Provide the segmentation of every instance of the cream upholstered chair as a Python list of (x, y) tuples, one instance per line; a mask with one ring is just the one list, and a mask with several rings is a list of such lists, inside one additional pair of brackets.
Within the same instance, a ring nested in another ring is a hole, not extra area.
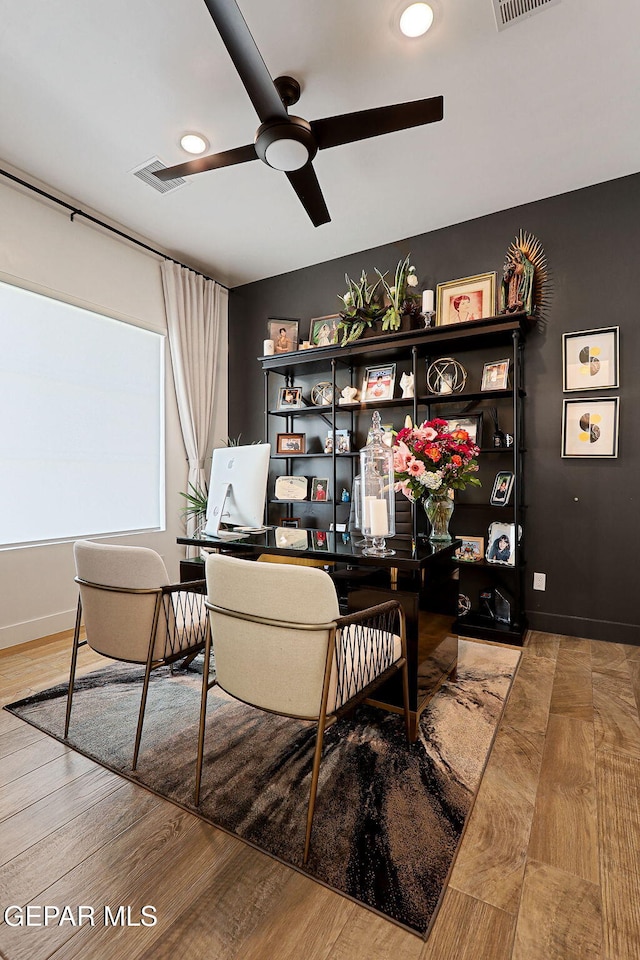
[[(335, 588), (328, 573), (313, 567), (260, 563), (214, 554), (206, 559), (207, 601), (212, 627), (205, 654), (196, 779), (196, 805), (199, 801), (203, 759), (207, 693), (216, 683), (235, 698), (266, 711), (318, 722), (308, 807), (304, 863), (308, 857), (324, 730), (397, 671), (402, 670), (405, 728), (409, 740), (409, 706), (404, 613), (399, 603), (393, 600), (341, 618)], [(216, 678), (209, 683), (209, 644), (214, 643)]]
[[(79, 595), (72, 653), (64, 736), (68, 735), (71, 714), (78, 648), (86, 644), (102, 655), (116, 660), (146, 665), (135, 742), (132, 769), (136, 768), (138, 757), (151, 670), (161, 665), (192, 659), (205, 648), (209, 627), (204, 594), (205, 580), (171, 585), (163, 560), (153, 549), (141, 547), (111, 545), (82, 540), (73, 545)], [(87, 639), (81, 642), (79, 638), (83, 615)]]

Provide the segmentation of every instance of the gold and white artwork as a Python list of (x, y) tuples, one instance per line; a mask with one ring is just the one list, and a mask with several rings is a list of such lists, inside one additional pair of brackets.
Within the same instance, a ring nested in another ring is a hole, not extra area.
[(619, 397), (599, 400), (594, 398), (584, 398), (564, 401), (563, 434), (562, 457), (616, 457), (618, 445), (618, 423)]
[(618, 354), (619, 328), (611, 327), (563, 335), (563, 388), (566, 392), (613, 388), (619, 386), (618, 371)]

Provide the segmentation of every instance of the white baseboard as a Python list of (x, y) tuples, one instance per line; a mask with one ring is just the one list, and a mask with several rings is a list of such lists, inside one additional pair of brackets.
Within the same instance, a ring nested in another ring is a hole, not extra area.
[(70, 629), (73, 629), (75, 622), (76, 608), (45, 617), (16, 624), (0, 627), (0, 649), (4, 649)]

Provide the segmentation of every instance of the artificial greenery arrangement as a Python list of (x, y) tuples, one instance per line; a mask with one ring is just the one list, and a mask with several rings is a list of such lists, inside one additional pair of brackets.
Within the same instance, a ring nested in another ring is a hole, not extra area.
[(383, 315), (384, 311), (377, 295), (381, 279), (371, 286), (366, 273), (363, 269), (359, 282), (353, 281), (345, 273), (345, 278), (347, 285), (347, 292), (338, 298), (343, 302), (343, 309), (340, 313), (341, 320), (338, 327), (342, 332), (341, 346), (355, 341), (361, 336), (366, 327), (371, 327), (374, 321)]
[(389, 284), (386, 278), (386, 273), (382, 274), (376, 267), (377, 273), (384, 288), (388, 305), (382, 319), (382, 329), (396, 331), (400, 328), (402, 316), (407, 314), (416, 315), (420, 314), (420, 303), (418, 295), (411, 293), (409, 288), (417, 286), (418, 282), (414, 266), (410, 265), (410, 253), (405, 259), (398, 262), (395, 273), (393, 286)]
[(418, 316), (422, 310), (419, 295), (410, 291), (419, 284), (414, 265), (410, 265), (410, 253), (405, 259), (398, 262), (395, 272), (393, 284), (387, 282), (387, 272), (383, 273), (374, 267), (378, 280), (372, 285), (363, 269), (359, 282), (352, 280), (346, 274), (347, 292), (338, 298), (343, 302), (339, 327), (342, 331), (341, 345), (346, 345), (358, 339), (367, 327), (371, 327), (375, 321), (381, 319), (383, 331), (397, 331), (401, 325), (402, 317), (408, 314)]

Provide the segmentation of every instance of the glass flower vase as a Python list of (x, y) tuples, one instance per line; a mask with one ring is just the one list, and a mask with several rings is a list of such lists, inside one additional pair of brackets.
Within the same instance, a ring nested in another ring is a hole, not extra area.
[(449, 525), (454, 508), (454, 503), (447, 489), (432, 492), (423, 503), (430, 526), (429, 542), (449, 542), (453, 539), (449, 531)]

